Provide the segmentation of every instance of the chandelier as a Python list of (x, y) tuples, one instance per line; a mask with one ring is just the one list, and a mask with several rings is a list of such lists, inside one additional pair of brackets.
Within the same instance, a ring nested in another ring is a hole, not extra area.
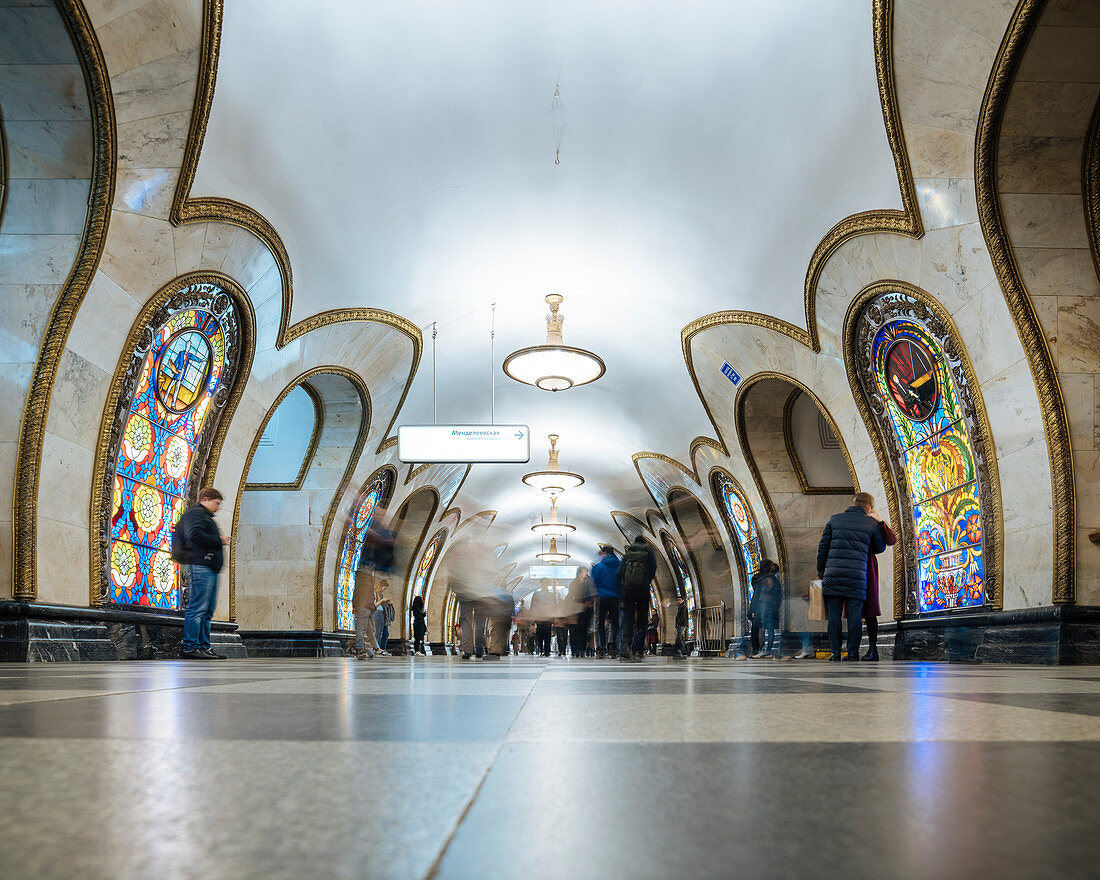
[(551, 537), (549, 551), (536, 554), (536, 557), (551, 565), (564, 563), (571, 558), (569, 553), (563, 552), (559, 552), (556, 543), (556, 537)]
[(562, 471), (558, 462), (559, 454), (555, 446), (560, 435), (550, 434), (548, 438), (551, 444), (546, 470), (527, 474), (522, 479), (525, 484), (541, 490), (555, 497), (567, 489), (578, 487), (584, 483), (584, 478), (578, 474)]
[(503, 371), (516, 381), (554, 392), (589, 383), (599, 379), (605, 372), (604, 362), (595, 354), (586, 350), (564, 345), (562, 332), (563, 316), (559, 316), (558, 309), (564, 298), (559, 294), (550, 294), (544, 297), (552, 312), (547, 317), (546, 344), (519, 349), (506, 357), (503, 364)]
[(562, 537), (575, 530), (576, 527), (566, 522), (561, 522), (558, 518), (556, 497), (552, 497), (549, 519), (535, 524), (530, 529), (543, 537)]

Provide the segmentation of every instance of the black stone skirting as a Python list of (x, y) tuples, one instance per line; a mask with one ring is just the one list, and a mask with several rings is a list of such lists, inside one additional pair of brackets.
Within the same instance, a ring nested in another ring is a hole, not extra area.
[[(86, 608), (32, 602), (0, 601), (0, 662), (178, 659), (182, 638), (183, 614), (137, 611), (118, 607)], [(214, 650), (234, 658), (248, 657), (234, 623), (213, 621), (210, 641)]]
[(255, 630), (237, 632), (250, 657), (284, 658), (295, 657), (304, 657), (311, 658), (344, 656), (354, 645), (354, 635), (349, 633), (306, 630), (276, 631)]

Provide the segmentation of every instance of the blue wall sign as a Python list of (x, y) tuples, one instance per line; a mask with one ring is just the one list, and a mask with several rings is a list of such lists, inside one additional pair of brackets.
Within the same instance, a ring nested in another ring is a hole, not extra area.
[(721, 371), (731, 382), (735, 386), (737, 386), (741, 380), (741, 377), (728, 363), (724, 362)]

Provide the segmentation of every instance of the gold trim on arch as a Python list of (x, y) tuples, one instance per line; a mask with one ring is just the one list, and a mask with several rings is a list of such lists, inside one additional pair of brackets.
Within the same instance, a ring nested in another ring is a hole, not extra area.
[(1076, 600), (1076, 533), (1077, 511), (1070, 429), (1056, 369), (1041, 326), (1020, 273), (1005, 225), (998, 189), (998, 149), (1002, 125), (1012, 85), (1031, 36), (1037, 26), (1046, 0), (1020, 0), (998, 50), (979, 112), (975, 146), (975, 184), (979, 220), (991, 261), (1026, 355), (1040, 405), (1046, 437), (1051, 473), (1051, 491), (1054, 514), (1052, 527), (1053, 557), (1051, 596), (1054, 604), (1073, 604)]
[[(313, 459), (316, 454), (322, 430), (325, 412), (323, 402), (318, 394), (308, 382), (302, 382), (299, 386), (309, 397), (314, 407), (314, 422), (307, 448), (298, 472), (294, 480), (286, 483), (271, 482), (263, 483), (245, 483), (244, 491), (297, 491), (302, 488), (305, 478)], [(279, 404), (285, 398), (285, 394), (278, 400)], [(267, 417), (263, 425), (266, 429)]]
[(1082, 187), (1086, 229), (1095, 270), (1100, 280), (1100, 97), (1098, 97), (1090, 120), (1083, 153), (1082, 176)]
[[(269, 408), (257, 430), (245, 461), (235, 503), (232, 524), (232, 534), (236, 535), (239, 527), (240, 513), (248, 473), (262, 434), (273, 413), (292, 390), (316, 375), (335, 375), (347, 379), (359, 395), (362, 411), (360, 428), (340, 482), (333, 492), (333, 496), (324, 520), (318, 548), (314, 579), (314, 630), (323, 630), (323, 608), (324, 562), (332, 525), (340, 502), (362, 454), (372, 417), (371, 399), (366, 384), (358, 374), (346, 368), (333, 365), (321, 365), (309, 369), (298, 375), (287, 385)], [(231, 621), (236, 621), (236, 590), (235, 575), (236, 551), (230, 554), (228, 575), (230, 604), (229, 617)]]
[[(850, 304), (844, 319), (843, 332), (844, 360), (850, 388), (879, 462), (884, 490), (888, 498), (891, 519), (901, 530), (901, 512), (895, 479), (889, 464), (891, 457), (859, 383), (855, 334), (857, 320), (865, 305), (884, 293), (899, 293), (912, 297), (927, 307), (948, 330), (958, 351), (958, 358), (965, 374), (973, 408), (973, 424), (968, 427), (972, 442), (980, 451), (985, 461), (990, 493), (983, 515), (995, 528), (985, 530), (983, 536), (983, 552), (990, 551), (986, 559), (985, 579), (987, 602), (995, 611), (1003, 609), (1003, 512), (998, 465), (994, 438), (988, 419), (982, 391), (960, 333), (951, 316), (932, 295), (911, 284), (895, 280), (881, 280), (864, 287)], [(900, 620), (905, 614), (904, 602), (906, 585), (903, 541), (899, 539), (894, 551), (894, 618)]]
[(816, 405), (818, 409), (827, 420), (831, 429), (840, 442), (840, 447), (852, 480), (852, 485), (846, 486), (824, 487), (810, 486), (794, 442), (792, 418), (794, 407), (799, 397), (806, 393), (801, 388), (795, 388), (785, 401), (782, 415), (784, 443), (803, 495), (853, 495), (859, 491), (857, 476), (843, 440), (838, 432), (834, 421), (814, 395), (807, 395)]
[[(390, 423), (382, 434), (385, 439), (396, 423), (398, 415), (406, 399), (422, 355), (423, 343), (420, 328), (400, 315), (376, 308), (347, 308), (324, 311), (290, 325), (293, 301), (292, 269), (286, 248), (276, 229), (266, 218), (249, 206), (228, 198), (190, 196), (210, 116), (215, 90), (223, 21), (224, 0), (204, 0), (199, 66), (194, 105), (181, 168), (168, 218), (173, 225), (222, 222), (247, 230), (265, 245), (275, 260), (281, 277), (282, 305), (275, 347), (281, 349), (296, 339), (314, 330), (341, 323), (359, 322), (383, 324), (404, 333), (412, 341), (413, 355), (408, 377)], [(383, 450), (380, 444), (375, 454)]]
[[(442, 502), (441, 495), (436, 487), (429, 485), (418, 488), (404, 499), (398, 511), (399, 517), (395, 530), (399, 532), (404, 523), (409, 503), (421, 493), (430, 492), (434, 498), (433, 504), (424, 522), (421, 532), (403, 576), (400, 588), (402, 607), (400, 611), (402, 618), (400, 632), (401, 638), (405, 638), (408, 609), (406, 602), (418, 561), (424, 551), (429, 532), (438, 525), (436, 517)], [(385, 577), (377, 580), (387, 580)]]
[(22, 416), (15, 469), (13, 504), (12, 586), (14, 599), (37, 599), (37, 555), (38, 493), (46, 426), (56, 377), (71, 329), (98, 267), (104, 249), (115, 189), (117, 158), (117, 135), (113, 96), (102, 50), (81, 0), (56, 0), (56, 7), (70, 35), (85, 81), (93, 133), (93, 158), (87, 215), (78, 251), (71, 270), (53, 306), (30, 381)]
[(919, 239), (924, 232), (898, 105), (893, 65), (893, 0), (873, 0), (873, 42), (878, 90), (887, 138), (894, 161), (903, 208), (865, 211), (851, 215), (837, 223), (817, 245), (808, 266), (804, 287), (806, 329), (766, 314), (741, 310), (724, 311), (701, 317), (685, 326), (681, 332), (683, 356), (697, 394), (718, 437), (719, 451), (728, 456), (728, 447), (699, 383), (691, 350), (691, 340), (701, 331), (728, 324), (741, 324), (774, 331), (790, 338), (817, 353), (821, 351), (816, 318), (816, 294), (821, 273), (832, 254), (845, 243), (856, 236), (878, 233), (896, 234)]
[(91, 492), (89, 533), (89, 604), (94, 607), (104, 603), (100, 577), (106, 561), (106, 530), (99, 526), (109, 520), (108, 501), (103, 491), (108, 470), (115, 467), (116, 462), (108, 459), (108, 451), (127, 372), (143, 332), (155, 313), (183, 289), (196, 284), (213, 284), (223, 289), (237, 307), (240, 326), (241, 360), (228, 398), (215, 430), (208, 453), (202, 480), (207, 485), (213, 485), (223, 445), (237, 407), (249, 377), (255, 349), (256, 321), (251, 302), (242, 287), (231, 277), (220, 272), (204, 271), (179, 276), (166, 284), (147, 301), (136, 316), (124, 343), (107, 393), (94, 453)]

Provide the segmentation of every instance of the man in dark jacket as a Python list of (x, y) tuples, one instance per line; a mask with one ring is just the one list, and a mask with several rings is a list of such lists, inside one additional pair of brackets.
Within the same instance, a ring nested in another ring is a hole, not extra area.
[(650, 584), (656, 573), (656, 560), (644, 537), (639, 535), (629, 547), (621, 560), (617, 577), (620, 589), (621, 619), (620, 660), (641, 661), (644, 655), (644, 642), (650, 602)]
[(686, 601), (686, 597), (682, 594), (677, 597), (678, 604), (675, 621), (676, 638), (675, 647), (675, 656), (679, 658), (685, 657), (687, 653), (687, 648), (685, 639), (689, 626), (689, 610)]
[[(613, 548), (607, 544), (599, 544), (599, 558), (591, 568), (590, 575), (597, 590), (596, 605), (596, 640), (597, 656), (604, 657), (608, 652), (608, 643), (612, 654), (617, 653), (619, 634), (620, 591), (618, 583), (618, 572), (620, 561)], [(605, 624), (609, 621), (611, 630), (609, 641)]]
[(822, 592), (827, 606), (828, 629), (831, 651), (830, 661), (840, 661), (841, 654), (842, 611), (846, 609), (848, 619), (847, 660), (857, 661), (862, 632), (861, 622), (862, 606), (866, 595), (868, 560), (869, 554), (877, 554), (885, 550), (885, 540), (879, 525), (881, 518), (871, 514), (874, 506), (872, 496), (867, 493), (859, 493), (854, 496), (852, 505), (846, 510), (833, 516), (826, 525), (819, 544), (817, 562), (818, 576), (823, 582)]
[(197, 503), (186, 510), (176, 527), (181, 532), (190, 562), (190, 592), (184, 618), (184, 628), (181, 655), (182, 659), (209, 660), (225, 660), (226, 656), (213, 651), (210, 640), (211, 622), (217, 599), (217, 578), (223, 564), (223, 548), (230, 543), (230, 536), (222, 536), (212, 515), (220, 508), (224, 496), (215, 488), (207, 487), (200, 490)]

